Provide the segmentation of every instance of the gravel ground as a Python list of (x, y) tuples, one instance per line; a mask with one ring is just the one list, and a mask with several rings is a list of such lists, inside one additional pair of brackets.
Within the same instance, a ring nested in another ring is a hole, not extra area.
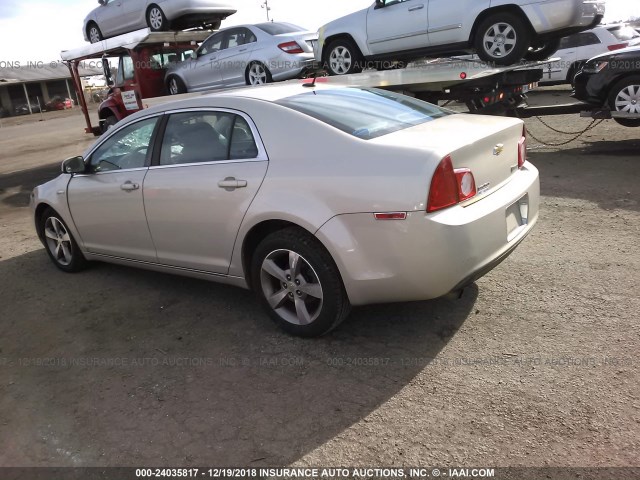
[[(467, 290), (461, 299), (358, 308), (337, 331), (319, 340), (301, 340), (282, 335), (261, 312), (249, 291), (101, 263), (78, 275), (66, 275), (53, 268), (35, 236), (27, 203), (31, 187), (57, 174), (58, 160), (81, 152), (93, 140), (82, 133), (82, 116), (66, 111), (37, 123), (2, 124), (0, 139), (0, 466), (188, 466), (192, 465), (263, 466), (303, 465), (318, 466), (638, 466), (640, 455), (639, 341), (640, 201), (640, 131), (605, 122), (568, 147), (550, 148), (531, 142), (530, 159), (540, 170), (543, 196), (539, 226), (507, 261)], [(571, 116), (547, 119), (557, 128), (574, 132), (590, 123)], [(533, 133), (554, 144), (565, 139), (532, 119), (526, 122)]]

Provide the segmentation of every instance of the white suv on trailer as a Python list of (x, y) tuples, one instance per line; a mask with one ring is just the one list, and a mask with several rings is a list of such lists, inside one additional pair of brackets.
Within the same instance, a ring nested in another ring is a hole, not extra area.
[(360, 72), (367, 64), (379, 68), (386, 62), (406, 62), (422, 57), (476, 51), (482, 60), (500, 65), (512, 65), (524, 58), (528, 60), (544, 60), (556, 51), (562, 37), (593, 28), (602, 20), (605, 10), (605, 0), (376, 0), (370, 7), (333, 21), (320, 28), (318, 42), (315, 48), (316, 59), (324, 64), (332, 76)]

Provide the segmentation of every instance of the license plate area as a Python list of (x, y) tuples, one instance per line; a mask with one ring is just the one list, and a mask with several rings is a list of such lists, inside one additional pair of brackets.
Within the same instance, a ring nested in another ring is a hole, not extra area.
[(528, 194), (526, 194), (506, 209), (506, 225), (507, 241), (509, 242), (516, 238), (524, 228), (528, 225), (529, 217), (529, 199)]

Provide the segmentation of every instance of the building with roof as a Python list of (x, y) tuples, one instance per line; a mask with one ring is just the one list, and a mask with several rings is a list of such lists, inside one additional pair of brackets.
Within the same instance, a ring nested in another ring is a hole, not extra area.
[[(57, 96), (63, 99), (70, 98), (77, 103), (77, 97), (68, 67), (63, 62), (8, 62), (0, 61), (0, 116), (8, 116), (29, 113), (37, 113), (49, 102)], [(103, 71), (92, 66), (80, 68), (80, 75), (84, 77), (89, 76), (101, 75)]]

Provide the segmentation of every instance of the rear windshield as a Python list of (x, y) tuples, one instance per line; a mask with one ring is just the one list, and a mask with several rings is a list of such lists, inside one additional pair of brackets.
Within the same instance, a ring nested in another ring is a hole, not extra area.
[(428, 122), (454, 113), (441, 109), (434, 105), (402, 95), (378, 89), (350, 88), (313, 91), (282, 99), (276, 102), (281, 105), (308, 115), (356, 137), (368, 140)]
[(287, 23), (270, 22), (254, 25), (258, 28), (271, 35), (277, 35), (293, 33), (298, 32), (303, 32), (308, 30), (302, 27)]
[(610, 28), (609, 30), (618, 40), (623, 41), (628, 41), (633, 39), (640, 38), (640, 34), (634, 29), (628, 26), (620, 26), (618, 27)]

